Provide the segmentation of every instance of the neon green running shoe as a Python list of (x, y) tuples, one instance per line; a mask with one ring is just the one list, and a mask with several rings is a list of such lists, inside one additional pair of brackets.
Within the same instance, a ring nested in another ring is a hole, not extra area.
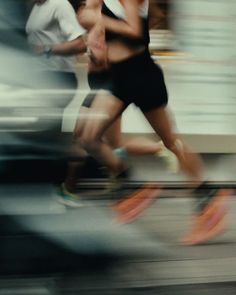
[(58, 187), (57, 192), (59, 199), (58, 197), (58, 202), (66, 206), (73, 208), (79, 208), (84, 206), (82, 201), (80, 197), (77, 194), (69, 192), (66, 188), (64, 183), (63, 183)]
[(176, 155), (166, 148), (162, 142), (160, 142), (161, 150), (162, 151), (157, 152), (156, 155), (157, 156), (162, 158), (166, 165), (169, 172), (174, 173), (178, 173), (180, 169), (179, 168), (179, 163), (177, 158)]

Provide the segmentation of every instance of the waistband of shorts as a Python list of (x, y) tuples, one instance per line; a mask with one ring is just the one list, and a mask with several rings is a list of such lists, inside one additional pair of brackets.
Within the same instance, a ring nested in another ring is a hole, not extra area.
[(128, 58), (120, 61), (110, 63), (111, 67), (116, 68), (116, 67), (120, 67), (126, 65), (124, 66), (129, 66), (130, 64), (135, 65), (139, 62), (140, 62), (144, 61), (145, 63), (149, 61), (150, 60), (151, 62), (151, 57), (150, 53), (148, 49), (145, 49), (145, 50), (140, 53), (139, 53)]

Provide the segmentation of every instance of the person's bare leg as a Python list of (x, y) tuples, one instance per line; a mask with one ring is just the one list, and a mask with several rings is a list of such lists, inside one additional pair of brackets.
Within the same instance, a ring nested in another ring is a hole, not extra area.
[[(74, 156), (78, 156), (80, 159), (77, 161), (69, 161), (67, 167), (66, 177), (64, 181), (64, 185), (66, 190), (67, 190), (71, 193), (75, 193), (77, 188), (77, 183), (80, 178), (80, 173), (81, 175), (85, 164), (85, 159), (87, 155), (86, 151), (81, 149), (78, 145), (73, 145), (70, 152)], [(105, 133), (105, 140), (112, 148), (116, 148), (120, 146), (121, 138), (121, 132), (120, 128), (121, 122), (120, 116), (108, 129)], [(88, 107), (81, 106), (79, 111), (75, 129), (76, 129), (78, 124), (82, 129), (85, 124), (90, 111)], [(84, 159), (80, 158), (83, 157)]]
[(181, 240), (181, 243), (187, 245), (193, 245), (205, 242), (221, 234), (225, 229), (225, 221), (229, 206), (228, 201), (233, 192), (229, 189), (218, 189), (216, 190), (212, 187), (207, 185), (207, 182), (204, 182), (203, 165), (200, 157), (194, 153), (181, 141), (179, 141), (176, 135), (172, 133), (171, 126), (169, 122), (168, 114), (166, 111), (165, 107), (148, 112), (144, 114), (156, 132), (161, 138), (168, 149), (169, 148), (177, 156), (184, 171), (190, 175), (193, 181), (192, 185), (195, 189), (193, 192), (196, 199), (196, 210), (193, 215), (192, 224), (187, 232)]
[(120, 172), (124, 169), (123, 161), (114, 155), (110, 146), (102, 141), (103, 136), (108, 129), (115, 121), (121, 114), (125, 108), (125, 106), (122, 101), (104, 91), (100, 91), (97, 96), (88, 112), (86, 120), (80, 125), (78, 119), (77, 124), (75, 131), (75, 136), (86, 150), (92, 155), (99, 161), (103, 163), (110, 171), (112, 173), (116, 174)]
[(183, 141), (178, 138), (176, 134), (173, 133), (172, 128), (170, 121), (169, 115), (165, 106), (163, 107), (157, 108), (148, 112), (144, 112), (144, 114), (154, 130), (161, 139), (166, 147), (175, 154), (179, 161), (180, 165), (184, 172), (190, 176), (195, 183), (201, 183), (203, 179), (203, 165), (201, 159), (197, 154), (192, 152), (187, 145), (183, 143)]
[(119, 148), (123, 148), (126, 150), (127, 154), (136, 156), (143, 155), (153, 155), (161, 151), (163, 147), (161, 143), (144, 137), (132, 137), (127, 139), (123, 139), (122, 137), (121, 130), (121, 117), (119, 117), (109, 128), (105, 133), (104, 137), (104, 141), (108, 144), (114, 149)]
[(142, 155), (153, 155), (161, 151), (162, 147), (161, 143), (160, 142), (156, 142), (150, 139), (143, 137), (134, 137), (132, 138), (123, 140), (122, 143), (122, 147), (124, 147), (128, 153), (128, 154), (137, 156)]
[(72, 193), (76, 193), (77, 184), (78, 180), (80, 177), (80, 173), (84, 167), (84, 161), (70, 161), (68, 164), (66, 178), (64, 182), (65, 187), (68, 191)]
[(70, 155), (71, 161), (70, 159), (67, 165), (66, 177), (64, 181), (64, 185), (67, 190), (72, 193), (75, 193), (76, 191), (77, 182), (80, 177), (82, 173), (87, 155), (87, 152), (76, 144), (74, 143), (73, 142), (70, 148)]
[(117, 118), (113, 123), (106, 131), (104, 135), (104, 141), (113, 149), (114, 149), (118, 148), (122, 146), (121, 131), (121, 116)]
[(167, 149), (165, 147), (161, 141), (158, 142), (144, 137), (137, 137), (127, 138), (123, 139), (121, 132), (121, 117), (119, 117), (109, 128), (105, 133), (103, 140), (107, 143), (113, 148), (113, 152), (118, 156), (124, 159), (125, 158), (130, 155), (134, 156), (153, 155), (161, 157), (167, 165), (167, 169), (172, 173), (178, 172), (179, 168), (178, 161), (175, 155)]

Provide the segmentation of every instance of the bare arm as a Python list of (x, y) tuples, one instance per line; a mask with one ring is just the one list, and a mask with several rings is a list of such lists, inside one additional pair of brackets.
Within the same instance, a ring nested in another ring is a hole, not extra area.
[(126, 17), (126, 20), (118, 20), (111, 18), (107, 16), (103, 16), (104, 23), (107, 30), (118, 33), (128, 36), (133, 37), (138, 37), (142, 36), (142, 29), (141, 22), (139, 14), (139, 1), (137, 0), (122, 0), (122, 5), (123, 5)]
[(79, 22), (83, 27), (89, 30), (93, 27), (98, 19), (101, 15), (101, 10), (102, 0), (87, 0), (84, 6), (83, 6), (78, 10), (77, 15)]
[(65, 42), (51, 46), (51, 53), (55, 55), (68, 56), (82, 53), (86, 52), (86, 46), (85, 39), (82, 35), (74, 40)]
[(59, 44), (53, 44), (49, 47), (51, 47), (51, 53), (55, 55), (68, 56), (82, 53), (86, 51), (86, 46), (85, 41), (83, 36), (86, 32), (84, 28), (79, 23), (76, 15), (72, 7), (67, 0), (65, 4), (61, 5), (59, 0), (55, 6), (55, 14), (54, 16), (57, 21), (61, 36), (62, 36), (65, 41)]
[[(126, 16), (126, 20), (117, 20), (107, 16), (103, 15), (103, 19), (104, 25), (107, 30), (122, 34), (127, 36), (134, 37), (140, 37), (142, 33), (141, 21), (138, 13), (139, 7), (138, 0), (122, 0), (122, 4), (124, 8)], [(98, 18), (98, 14), (94, 6), (87, 5), (80, 14), (79, 18), (81, 25), (89, 29), (95, 24)], [(102, 1), (98, 0), (90, 0), (93, 1)]]
[(86, 36), (81, 36), (72, 41), (68, 41), (58, 44), (45, 46), (39, 45), (30, 44), (30, 45), (32, 49), (35, 53), (40, 55), (45, 53), (48, 57), (52, 55), (64, 56), (68, 56), (77, 55), (83, 53), (85, 53), (87, 49), (86, 42)]

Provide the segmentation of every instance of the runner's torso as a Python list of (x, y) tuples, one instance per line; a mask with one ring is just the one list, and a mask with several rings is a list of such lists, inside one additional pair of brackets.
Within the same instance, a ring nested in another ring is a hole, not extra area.
[[(115, 62), (124, 59), (128, 58), (133, 55), (137, 53), (141, 52), (146, 48), (147, 48), (150, 40), (149, 36), (148, 17), (148, 6), (149, 2), (148, 0), (144, 0), (140, 5), (139, 11), (139, 15), (141, 20), (142, 30), (142, 35), (138, 38), (131, 37), (122, 35), (123, 34), (113, 32), (106, 30), (106, 41), (108, 45), (108, 58), (111, 62)], [(105, 15), (118, 20), (126, 20), (126, 17), (124, 8), (119, 0), (104, 0), (102, 7), (102, 13)]]

